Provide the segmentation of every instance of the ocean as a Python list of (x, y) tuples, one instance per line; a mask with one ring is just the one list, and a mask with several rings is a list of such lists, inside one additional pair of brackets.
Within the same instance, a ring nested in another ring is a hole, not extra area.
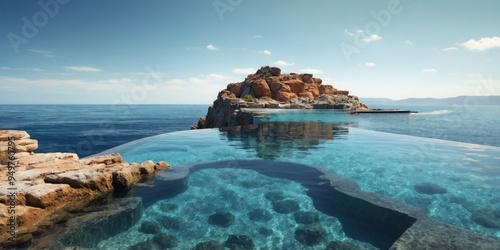
[[(0, 105), (0, 129), (26, 130), (34, 139), (39, 140), (39, 149), (35, 152), (68, 152), (77, 153), (81, 158), (101, 152), (128, 142), (150, 136), (177, 131), (189, 130), (191, 126), (196, 124), (199, 118), (206, 115), (208, 105)], [(413, 106), (378, 104), (369, 104), (369, 108), (394, 108), (414, 110), (420, 112), (415, 114), (363, 114), (346, 116), (343, 121), (348, 123), (352, 126), (372, 130), (407, 135), (494, 146), (500, 147), (500, 106)], [(328, 116), (312, 116), (314, 120), (332, 121)]]

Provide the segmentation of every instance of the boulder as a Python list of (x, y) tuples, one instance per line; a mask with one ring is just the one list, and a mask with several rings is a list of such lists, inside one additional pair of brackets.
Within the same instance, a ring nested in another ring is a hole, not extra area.
[(301, 93), (305, 91), (305, 84), (303, 81), (299, 80), (289, 80), (287, 81), (283, 81), (282, 83), (290, 87), (291, 91), (292, 92), (296, 94), (297, 94)]
[(297, 95), (294, 93), (279, 91), (272, 97), (276, 100), (280, 102), (291, 102), (289, 101), (293, 98), (297, 98)]
[(301, 74), (300, 76), (303, 82), (308, 83), (314, 83), (313, 79), (313, 75), (311, 74)]
[(251, 83), (251, 86), (255, 97), (258, 98), (265, 96), (271, 96), (271, 91), (268, 84), (265, 80), (261, 79), (259, 80), (257, 80)]
[(281, 69), (277, 67), (270, 67), (270, 72), (272, 76), (279, 76), (281, 73)]

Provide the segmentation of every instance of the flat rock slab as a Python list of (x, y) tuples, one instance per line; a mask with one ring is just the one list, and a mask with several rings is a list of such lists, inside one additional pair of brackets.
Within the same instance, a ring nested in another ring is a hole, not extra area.
[(98, 190), (102, 191), (112, 188), (111, 182), (112, 178), (107, 175), (111, 175), (111, 173), (106, 174), (92, 169), (85, 169), (81, 170), (68, 171), (58, 174), (53, 175), (49, 175), (45, 178), (45, 182), (50, 183), (58, 183), (67, 184), (73, 188), (88, 188), (94, 190)]
[(35, 185), (24, 189), (26, 201), (26, 205), (35, 207), (44, 208), (48, 207), (61, 202), (59, 200), (63, 197), (69, 197), (69, 194), (71, 194), (72, 190), (70, 186), (66, 184), (51, 184), (45, 183), (43, 184)]
[(104, 164), (109, 165), (117, 163), (122, 163), (123, 161), (122, 157), (117, 153), (113, 153), (113, 154), (98, 156), (87, 158), (80, 160), (80, 164), (81, 163), (85, 165), (102, 164)]
[(48, 162), (59, 161), (61, 160), (76, 161), (79, 159), (77, 155), (78, 154), (70, 153), (39, 153), (27, 156), (26, 156), (19, 159), (19, 164), (22, 165), (30, 165)]

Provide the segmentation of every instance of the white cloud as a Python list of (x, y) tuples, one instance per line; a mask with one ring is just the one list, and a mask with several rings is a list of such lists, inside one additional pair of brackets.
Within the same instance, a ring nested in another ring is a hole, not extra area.
[(377, 65), (376, 64), (372, 62), (369, 62), (365, 64), (365, 66), (370, 67), (376, 67)]
[(264, 37), (261, 35), (256, 35), (251, 38), (255, 39), (261, 39)]
[(456, 47), (446, 47), (448, 48), (444, 48), (443, 51), (454, 51), (459, 49)]
[(362, 40), (366, 43), (368, 43), (381, 40), (383, 38), (381, 37), (380, 36), (376, 34), (373, 34), (367, 37), (364, 37)]
[(256, 51), (259, 53), (266, 55), (271, 55), (271, 51), (267, 50), (263, 50), (261, 51)]
[(4, 67), (0, 67), (0, 70), (7, 71), (43, 71), (42, 69), (34, 68), (20, 68)]
[(252, 74), (256, 72), (256, 69), (252, 68), (235, 68), (234, 70), (233, 68), (233, 73), (238, 74), (243, 74), (245, 75)]
[(33, 49), (29, 49), (30, 52), (43, 56), (49, 58), (54, 58), (55, 56), (52, 51), (39, 50)]
[[(364, 30), (359, 29), (353, 32), (348, 31), (350, 30), (345, 29), (344, 31), (344, 35), (348, 37), (354, 37), (352, 38), (357, 39), (361, 38), (362, 41), (366, 43), (368, 43), (378, 41), (382, 39), (382, 37), (377, 34), (373, 34), (368, 36)], [(408, 40), (406, 40), (409, 42), (412, 42)]]
[(64, 68), (67, 70), (69, 70), (83, 72), (100, 72), (103, 70), (101, 69), (92, 67), (84, 66), (69, 66)]
[(428, 73), (435, 73), (438, 71), (436, 69), (432, 68), (426, 68), (421, 70), (423, 71), (421, 72)]
[(407, 40), (406, 39), (405, 44), (409, 45), (413, 45), (413, 42), (411, 40)]
[(207, 49), (211, 51), (219, 51), (220, 49), (215, 46), (211, 44), (210, 44), (206, 46)]
[(323, 71), (319, 69), (307, 68), (303, 69), (301, 69), (300, 68), (299, 73), (306, 73), (315, 74), (319, 74), (323, 73)]
[(277, 66), (291, 66), (296, 64), (294, 63), (289, 63), (285, 61), (281, 60), (277, 60), (279, 61), (275, 61), (274, 64)]
[(493, 36), (495, 37), (484, 37), (477, 41), (472, 39), (460, 44), (462, 46), (468, 50), (473, 51), (483, 51), (489, 49), (496, 48), (500, 47), (500, 37), (499, 37)]

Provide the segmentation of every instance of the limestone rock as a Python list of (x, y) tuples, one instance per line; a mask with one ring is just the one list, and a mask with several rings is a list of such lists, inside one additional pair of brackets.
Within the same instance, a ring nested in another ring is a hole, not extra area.
[(87, 165), (100, 164), (104, 164), (108, 165), (111, 164), (124, 162), (120, 154), (116, 153), (114, 153), (112, 154), (97, 156), (92, 157), (80, 160), (81, 163)]
[(50, 175), (45, 178), (45, 182), (50, 183), (56, 183), (67, 184), (74, 188), (88, 188), (92, 190), (96, 190), (104, 192), (112, 189), (112, 173), (109, 172), (105, 173), (97, 171), (93, 169), (85, 169), (81, 170), (68, 171), (60, 174)]
[(73, 192), (70, 186), (66, 184), (41, 184), (29, 187), (24, 189), (26, 200), (26, 205), (29, 206), (41, 208), (46, 208), (63, 202), (63, 199), (68, 199)]

